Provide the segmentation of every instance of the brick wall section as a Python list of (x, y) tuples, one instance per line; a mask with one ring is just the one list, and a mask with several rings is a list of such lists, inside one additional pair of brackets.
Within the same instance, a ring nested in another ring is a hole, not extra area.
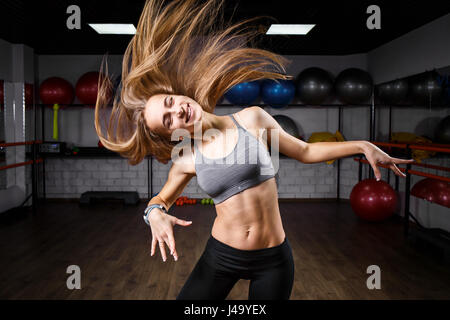
[[(142, 199), (148, 198), (147, 179), (147, 160), (136, 166), (130, 166), (124, 159), (48, 159), (46, 163), (46, 192), (48, 198), (78, 198), (84, 191), (137, 191)], [(276, 177), (279, 198), (335, 198), (337, 190), (337, 161), (329, 165), (325, 163), (305, 164), (289, 158), (281, 158), (279, 170)], [(341, 175), (340, 180), (340, 198), (349, 199), (352, 188), (358, 181), (358, 162), (354, 161), (352, 157), (340, 160)], [(152, 180), (154, 193), (159, 192), (166, 182), (171, 163), (165, 165), (153, 160), (153, 176)], [(182, 195), (194, 198), (208, 197), (199, 186), (195, 176), (185, 188)], [(426, 163), (450, 167), (450, 158), (430, 158), (422, 161)], [(450, 173), (436, 170), (416, 167), (421, 171), (450, 177)], [(363, 179), (367, 178), (371, 167), (363, 164)], [(383, 180), (387, 182), (387, 169), (381, 168)], [(423, 177), (413, 176), (411, 182), (411, 187)], [(400, 178), (399, 190), (404, 190), (405, 179)], [(395, 182), (393, 173), (391, 171), (390, 182), (394, 188)], [(31, 184), (31, 177), (27, 172), (28, 179)]]

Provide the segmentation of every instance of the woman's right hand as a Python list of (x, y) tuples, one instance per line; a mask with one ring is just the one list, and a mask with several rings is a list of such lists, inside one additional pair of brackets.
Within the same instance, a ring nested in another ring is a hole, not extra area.
[(192, 224), (192, 221), (187, 221), (179, 219), (166, 213), (158, 208), (154, 208), (149, 215), (148, 220), (150, 224), (152, 236), (151, 252), (151, 256), (153, 256), (155, 252), (157, 243), (158, 243), (164, 263), (167, 259), (164, 243), (166, 243), (170, 251), (173, 256), (175, 261), (179, 260), (178, 259), (178, 255), (176, 250), (174, 237), (173, 234), (173, 226), (177, 224), (181, 226), (188, 226)]

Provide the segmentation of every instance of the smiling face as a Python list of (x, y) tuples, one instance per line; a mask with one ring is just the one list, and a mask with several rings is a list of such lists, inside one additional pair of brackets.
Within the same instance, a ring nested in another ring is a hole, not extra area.
[(186, 96), (166, 94), (159, 94), (150, 97), (146, 104), (145, 111), (145, 120), (150, 130), (160, 135), (170, 139), (172, 132), (176, 129), (185, 129), (192, 133), (194, 132), (194, 123), (200, 119), (202, 110), (200, 105), (194, 100)]

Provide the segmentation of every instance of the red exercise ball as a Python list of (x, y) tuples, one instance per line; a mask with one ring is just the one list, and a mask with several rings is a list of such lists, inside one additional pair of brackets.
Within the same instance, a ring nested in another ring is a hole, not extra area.
[(45, 104), (72, 104), (74, 97), (74, 93), (73, 86), (66, 80), (62, 78), (58, 77), (51, 77), (41, 82), (39, 93), (41, 101)]
[(424, 199), (428, 201), (436, 203), (450, 208), (450, 183), (430, 178), (426, 178), (419, 181), (415, 184), (411, 190), (411, 195), (420, 198)]
[(398, 197), (394, 189), (387, 183), (382, 180), (378, 181), (375, 179), (365, 179), (356, 184), (353, 188), (350, 195), (350, 200), (351, 206), (356, 215), (365, 220), (372, 221), (379, 221), (387, 219), (394, 214), (398, 203)]
[(94, 105), (97, 99), (98, 89), (99, 72), (91, 71), (93, 72), (88, 72), (81, 76), (77, 82), (75, 91), (77, 96), (81, 103), (88, 105)]

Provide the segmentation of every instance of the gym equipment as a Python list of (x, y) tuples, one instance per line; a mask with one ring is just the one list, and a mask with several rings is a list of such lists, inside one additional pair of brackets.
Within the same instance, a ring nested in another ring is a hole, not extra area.
[[(433, 143), (430, 139), (407, 132), (391, 132), (391, 138), (390, 142), (395, 143)], [(434, 151), (423, 150), (417, 149), (412, 149), (412, 156), (417, 163), (421, 163), (423, 159), (429, 158), (435, 155), (437, 153)], [(405, 149), (394, 148), (392, 152), (393, 155), (403, 157), (408, 157)]]
[(120, 191), (89, 191), (83, 193), (80, 198), (80, 205), (87, 205), (97, 200), (123, 200), (125, 205), (137, 205), (140, 200), (137, 192), (133, 191), (132, 192)]
[(398, 79), (393, 81), (392, 81), (376, 86), (376, 92), (379, 98), (383, 103), (390, 104), (396, 104), (403, 101), (407, 97), (408, 89), (408, 82), (403, 79)]
[(368, 221), (381, 221), (388, 218), (394, 214), (398, 204), (398, 197), (394, 189), (387, 183), (382, 180), (378, 181), (375, 179), (365, 179), (356, 184), (351, 191), (350, 198), (351, 207), (356, 215), (361, 218)]
[(39, 92), (42, 103), (47, 104), (53, 104), (54, 117), (53, 118), (53, 139), (58, 141), (58, 125), (57, 121), (58, 115), (59, 104), (72, 104), (74, 97), (74, 90), (71, 84), (66, 80), (62, 78), (58, 77), (50, 77), (43, 81), (40, 86)]
[(435, 130), (435, 139), (437, 143), (448, 144), (450, 144), (450, 116), (447, 116), (441, 120)]
[(293, 99), (295, 95), (295, 86), (294, 81), (290, 80), (276, 80), (266, 79), (262, 81), (261, 88), (261, 96), (264, 103), (269, 105), (275, 108), (281, 108), (287, 106)]
[(337, 77), (335, 81), (335, 91), (339, 99), (347, 103), (352, 104), (356, 104), (366, 102), (371, 96), (373, 89), (373, 81), (369, 73), (363, 70), (356, 68), (349, 68), (342, 71)]
[(430, 178), (424, 178), (416, 183), (411, 190), (411, 195), (450, 208), (450, 183), (443, 181)]
[(247, 106), (251, 104), (259, 97), (260, 93), (260, 81), (252, 81), (248, 82), (240, 83), (234, 86), (230, 89), (224, 94), (225, 98), (233, 104), (241, 106)]
[(435, 71), (429, 71), (424, 73), (411, 77), (409, 86), (411, 99), (414, 103), (421, 105), (435, 105), (441, 103), (442, 101), (444, 89), (443, 88), (443, 80), (439, 81), (439, 74)]
[(333, 80), (331, 76), (328, 72), (323, 69), (316, 67), (312, 67), (304, 70), (300, 73), (297, 79), (297, 94), (302, 102), (307, 103), (305, 104), (319, 105), (325, 101), (332, 93), (333, 89)]
[(76, 84), (75, 90), (77, 98), (79, 99), (82, 104), (90, 105), (94, 105), (96, 103), (98, 91), (99, 72), (92, 71), (86, 73), (80, 77)]

